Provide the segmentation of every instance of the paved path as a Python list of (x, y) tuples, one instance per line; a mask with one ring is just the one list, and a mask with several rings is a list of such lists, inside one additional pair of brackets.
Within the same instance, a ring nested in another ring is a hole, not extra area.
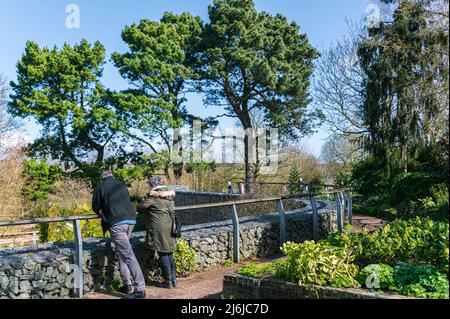
[[(270, 260), (259, 259), (257, 260), (248, 261), (229, 266), (216, 268), (203, 272), (196, 273), (187, 278), (182, 278), (178, 279), (178, 286), (174, 289), (165, 289), (152, 286), (147, 286), (147, 299), (220, 299), (222, 291), (223, 277), (225, 273), (232, 272), (248, 263), (260, 263)], [(384, 226), (386, 222), (378, 218), (356, 215), (353, 218), (354, 231), (360, 231), (365, 228), (368, 231), (372, 231)], [(119, 299), (124, 297), (124, 294), (116, 293), (100, 292), (87, 294), (84, 298), (91, 299)]]
[(354, 230), (359, 232), (363, 230), (364, 229), (369, 232), (372, 231), (376, 230), (386, 225), (387, 221), (377, 218), (368, 216), (354, 215), (352, 219), (353, 219), (353, 224)]
[[(165, 289), (154, 286), (147, 286), (147, 299), (220, 299), (222, 291), (223, 279), (225, 273), (233, 272), (247, 263), (258, 263), (270, 261), (269, 259), (265, 260), (259, 259), (257, 260), (248, 261), (230, 266), (217, 268), (203, 272), (196, 273), (187, 278), (179, 278), (177, 281), (177, 288), (171, 289)], [(117, 293), (100, 292), (98, 293), (90, 293), (85, 296), (86, 299), (120, 299), (124, 297), (124, 294)]]

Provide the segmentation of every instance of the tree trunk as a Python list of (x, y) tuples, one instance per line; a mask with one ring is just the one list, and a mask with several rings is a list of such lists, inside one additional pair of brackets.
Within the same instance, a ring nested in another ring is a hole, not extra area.
[(244, 149), (245, 159), (245, 165), (246, 187), (246, 193), (254, 193), (254, 186), (255, 180), (254, 167), (253, 150), (254, 144), (251, 142), (253, 137), (252, 136), (253, 132), (251, 127), (246, 129), (245, 130), (244, 144), (245, 150)]
[(176, 180), (179, 181), (183, 173), (183, 169), (184, 167), (182, 155), (183, 155), (182, 139), (181, 134), (178, 134), (176, 138), (173, 139), (173, 152), (176, 152), (179, 157), (180, 161), (176, 163), (173, 163), (173, 173)]

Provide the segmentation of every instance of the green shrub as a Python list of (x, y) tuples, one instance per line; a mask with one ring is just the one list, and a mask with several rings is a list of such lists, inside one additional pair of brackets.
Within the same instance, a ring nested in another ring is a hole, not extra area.
[[(49, 224), (39, 224), (38, 226), (40, 242), (44, 243), (47, 242), (55, 242), (70, 241), (74, 240), (73, 223), (51, 223)], [(81, 205), (73, 209), (63, 209), (63, 210), (56, 206), (52, 206), (47, 213), (47, 217), (73, 216), (82, 215), (80, 216), (92, 215), (94, 214), (90, 206), (91, 205)], [(80, 221), (80, 226), (83, 239), (84, 238), (103, 238), (103, 231), (101, 226), (101, 222), (98, 218), (94, 220), (84, 220)]]
[(298, 170), (296, 165), (295, 164), (291, 166), (291, 167), (288, 179), (288, 189), (290, 194), (301, 194), (303, 191), (300, 178), (300, 174)]
[(394, 268), (388, 265), (384, 264), (371, 264), (360, 270), (356, 278), (363, 287), (380, 289), (385, 290), (391, 290), (394, 284)]
[(420, 266), (401, 265), (399, 266), (395, 266), (394, 271), (394, 290), (400, 293), (408, 296), (447, 299), (449, 298), (449, 281), (447, 276), (439, 272), (435, 267), (429, 266)]
[(111, 293), (114, 292), (118, 292), (122, 286), (123, 284), (121, 277), (110, 282), (107, 286), (107, 291)]
[(369, 156), (362, 160), (358, 162), (353, 166), (352, 173), (352, 181), (351, 185), (353, 190), (365, 198), (376, 195), (382, 195), (386, 194), (389, 187), (389, 182), (387, 179), (386, 173), (383, 165), (378, 159)]
[(196, 270), (196, 265), (195, 261), (196, 257), (195, 249), (190, 248), (189, 244), (184, 240), (179, 240), (175, 251), (174, 256), (176, 263), (177, 274), (181, 276), (187, 276)]
[(350, 247), (358, 257), (364, 259), (369, 263), (380, 263), (393, 264), (399, 261), (416, 264), (424, 262), (433, 265), (442, 271), (448, 272), (449, 254), (449, 224), (444, 222), (439, 222), (433, 221), (427, 218), (423, 219), (418, 218), (407, 221), (397, 220), (390, 223), (381, 229), (372, 233), (344, 233), (332, 235), (328, 238), (328, 242), (332, 245), (338, 247)]
[(298, 244), (289, 242), (284, 244), (281, 250), (288, 258), (277, 271), (277, 277), (284, 280), (295, 282), (302, 284), (312, 284), (322, 286), (345, 287), (358, 287), (359, 283), (354, 278), (358, 271), (358, 266), (352, 264), (354, 257), (350, 249), (344, 248), (334, 248), (326, 243), (322, 242), (316, 243), (312, 241), (308, 241)]
[(442, 184), (433, 185), (430, 190), (430, 195), (431, 196), (419, 199), (417, 202), (413, 202), (413, 205), (416, 204), (419, 210), (423, 212), (432, 219), (440, 221), (449, 221), (449, 193), (448, 188), (446, 184), (442, 183)]
[(227, 259), (222, 262), (222, 266), (228, 267), (226, 266), (231, 266), (233, 263), (232, 259)]
[(380, 285), (376, 287), (368, 287), (396, 292), (408, 296), (415, 297), (438, 298), (449, 298), (449, 282), (447, 276), (441, 273), (434, 266), (412, 265), (405, 264), (392, 267), (385, 264), (372, 264), (362, 269), (356, 278), (364, 287), (368, 278), (369, 284), (373, 285), (375, 283)]
[(428, 173), (412, 172), (414, 173), (407, 173), (399, 174), (393, 181), (392, 186), (390, 192), (390, 202), (394, 204), (401, 203), (408, 203), (431, 195), (431, 188), (440, 182), (434, 174)]
[(276, 270), (276, 266), (274, 263), (254, 264), (251, 263), (244, 266), (237, 270), (237, 273), (241, 275), (252, 277), (258, 277), (271, 276), (275, 274)]
[(34, 159), (25, 161), (25, 168), (23, 174), (26, 180), (26, 184), (23, 189), (22, 192), (26, 199), (34, 201), (41, 199), (46, 199), (49, 194), (53, 189), (57, 179), (63, 175), (62, 169), (57, 165), (52, 165), (48, 164), (45, 160), (38, 162)]
[(148, 166), (129, 166), (131, 167), (118, 168), (114, 169), (113, 172), (114, 177), (118, 180), (122, 181), (128, 185), (126, 186), (131, 186), (134, 181), (142, 180), (142, 179), (151, 177), (152, 171)]
[(314, 177), (313, 179), (309, 181), (309, 192), (314, 193), (321, 192), (323, 191), (324, 183), (323, 179), (319, 177)]
[(352, 176), (350, 172), (342, 171), (336, 175), (335, 181), (334, 185), (335, 184), (337, 188), (341, 188), (350, 187), (351, 185), (352, 180), (351, 178)]
[[(369, 156), (356, 163), (352, 168), (350, 187), (355, 195), (353, 200), (355, 213), (379, 217), (391, 220), (399, 218), (404, 219), (410, 219), (416, 217), (428, 217), (440, 221), (448, 221), (448, 203), (445, 199), (448, 195), (448, 151), (446, 147), (437, 143), (428, 147), (409, 150), (408, 173), (403, 172), (398, 157), (387, 175), (384, 160)], [(395, 153), (394, 158), (400, 155)], [(340, 181), (337, 177), (336, 181)]]

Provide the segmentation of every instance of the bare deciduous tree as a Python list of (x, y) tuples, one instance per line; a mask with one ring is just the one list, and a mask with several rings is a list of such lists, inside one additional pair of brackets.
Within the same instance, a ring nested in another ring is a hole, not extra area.
[(11, 132), (12, 133), (17, 127), (17, 122), (8, 114), (7, 109), (7, 93), (8, 89), (5, 76), (0, 75), (0, 151), (4, 147), (5, 141)]
[(331, 45), (329, 49), (322, 53), (321, 58), (319, 59), (313, 81), (313, 87), (312, 94), (314, 99), (315, 107), (322, 111), (326, 116), (325, 120), (332, 132), (347, 135), (360, 135), (366, 130), (361, 115), (361, 107), (365, 98), (364, 80), (365, 76), (363, 70), (361, 69), (357, 53), (357, 48), (363, 36), (362, 27), (355, 24), (349, 24), (349, 36)]

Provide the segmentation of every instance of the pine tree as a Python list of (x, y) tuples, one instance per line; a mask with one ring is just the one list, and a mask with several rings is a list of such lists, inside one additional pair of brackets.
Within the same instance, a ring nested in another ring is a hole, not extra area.
[(295, 164), (291, 166), (291, 168), (288, 181), (289, 183), (288, 189), (291, 194), (298, 194), (302, 192), (301, 186), (300, 175), (298, 170)]

